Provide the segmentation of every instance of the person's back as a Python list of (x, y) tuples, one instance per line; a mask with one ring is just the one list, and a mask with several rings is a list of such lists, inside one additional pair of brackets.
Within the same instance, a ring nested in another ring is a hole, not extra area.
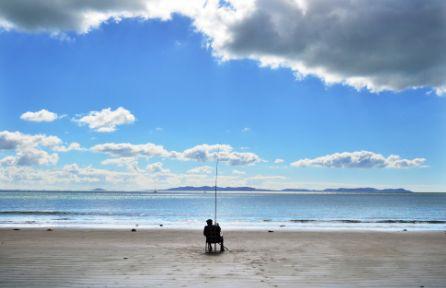
[(210, 242), (209, 241), (213, 231), (213, 227), (212, 223), (210, 226), (209, 224), (204, 227), (203, 235), (206, 237), (206, 242)]

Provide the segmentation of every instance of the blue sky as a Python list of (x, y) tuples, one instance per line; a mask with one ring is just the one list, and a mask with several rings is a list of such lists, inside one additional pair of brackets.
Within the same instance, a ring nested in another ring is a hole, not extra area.
[[(420, 84), (413, 79), (416, 89), (372, 78), (365, 87), (354, 87), (347, 76), (330, 84), (330, 77), (315, 73), (297, 77), (298, 68), (281, 60), (279, 67), (259, 56), (244, 56), (217, 46), (218, 38), (201, 30), (190, 16), (173, 15), (171, 19), (164, 21), (157, 19), (142, 20), (133, 18), (104, 22), (86, 32), (70, 31), (34, 31), (20, 27), (4, 29), (0, 34), (0, 133), (0, 188), (84, 189), (103, 187), (110, 189), (147, 189), (185, 185), (212, 185), (217, 143), (226, 144), (222, 149), (221, 182), (224, 186), (245, 185), (269, 188), (303, 187), (312, 188), (369, 186), (378, 187), (402, 187), (419, 191), (446, 191), (446, 152), (446, 100), (438, 91), (443, 85)], [(56, 119), (34, 114), (42, 109), (57, 114)], [(59, 140), (49, 144), (36, 135), (56, 136)], [(101, 125), (112, 125), (111, 131), (100, 131)], [(115, 147), (123, 143), (128, 144), (125, 152)], [(110, 117), (108, 124), (101, 123), (101, 117)], [(143, 145), (158, 144), (154, 151)], [(72, 150), (64, 152), (71, 143), (77, 143)], [(32, 112), (28, 118), (22, 115), (26, 112)]]

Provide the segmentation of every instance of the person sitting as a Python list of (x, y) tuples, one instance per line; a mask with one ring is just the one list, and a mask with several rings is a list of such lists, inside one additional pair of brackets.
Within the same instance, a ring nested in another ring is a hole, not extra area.
[(213, 249), (211, 244), (217, 243), (220, 244), (220, 252), (224, 252), (224, 244), (223, 237), (221, 234), (221, 229), (218, 223), (217, 222), (214, 226), (212, 219), (209, 219), (205, 222), (208, 224), (204, 227), (203, 234), (206, 238), (206, 243), (209, 253), (211, 253)]

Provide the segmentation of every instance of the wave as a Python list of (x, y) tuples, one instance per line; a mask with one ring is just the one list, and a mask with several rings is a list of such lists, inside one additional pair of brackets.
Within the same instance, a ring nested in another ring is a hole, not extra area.
[(393, 219), (383, 220), (353, 220), (349, 219), (329, 220), (325, 220), (305, 219), (291, 219), (293, 220), (289, 220), (289, 222), (298, 223), (340, 223), (361, 224), (361, 223), (368, 224), (446, 224), (446, 220), (397, 220)]
[(58, 211), (0, 211), (0, 216), (1, 214), (6, 215), (65, 215), (72, 214), (72, 212)]
[[(0, 216), (14, 215), (21, 216), (19, 215), (38, 216), (60, 216), (56, 220), (70, 220), (69, 216), (115, 216), (138, 217), (143, 217), (145, 216), (150, 218), (150, 215), (145, 213), (125, 212), (121, 213), (111, 212), (97, 212), (69, 211), (57, 211), (45, 210), (43, 211), (39, 210), (35, 211), (31, 210), (24, 211), (14, 210), (8, 211), (0, 211)], [(446, 220), (431, 220), (409, 219), (385, 219), (375, 220), (353, 219), (292, 219), (287, 222), (296, 223), (332, 223), (355, 224), (446, 224)], [(270, 219), (259, 220), (261, 221), (266, 222), (283, 222)], [(246, 222), (252, 222), (251, 220)]]
[(74, 216), (93, 215), (103, 216), (120, 215), (126, 215), (131, 216), (133, 215), (136, 216), (141, 214), (131, 213), (121, 213), (109, 212), (111, 213), (103, 212), (92, 212), (60, 211), (0, 211), (0, 215), (70, 215)]

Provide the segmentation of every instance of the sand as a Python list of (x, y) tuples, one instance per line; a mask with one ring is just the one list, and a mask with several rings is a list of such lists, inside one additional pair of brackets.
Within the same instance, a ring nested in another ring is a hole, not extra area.
[(204, 254), (204, 241), (200, 231), (152, 230), (133, 232), (129, 230), (56, 230), (52, 231), (24, 229), (17, 231), (2, 229), (0, 233), (0, 287), (423, 287), (446, 287), (446, 234), (442, 232), (299, 232), (231, 231), (225, 233), (225, 241), (230, 250), (224, 254), (210, 255)]

